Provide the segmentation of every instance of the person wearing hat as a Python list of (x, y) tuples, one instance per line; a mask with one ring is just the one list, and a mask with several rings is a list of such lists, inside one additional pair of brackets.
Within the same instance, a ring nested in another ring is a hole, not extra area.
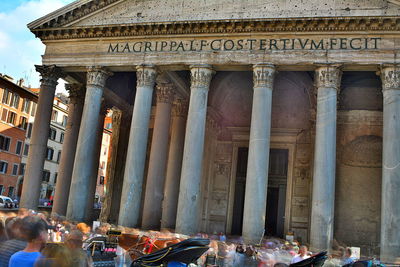
[(50, 227), (44, 220), (37, 216), (28, 216), (22, 219), (21, 230), (22, 234), (28, 242), (24, 250), (14, 253), (11, 257), (9, 263), (9, 267), (33, 267), (36, 261), (41, 255), (40, 251), (44, 246), (46, 242), (48, 237), (48, 233), (47, 231)]

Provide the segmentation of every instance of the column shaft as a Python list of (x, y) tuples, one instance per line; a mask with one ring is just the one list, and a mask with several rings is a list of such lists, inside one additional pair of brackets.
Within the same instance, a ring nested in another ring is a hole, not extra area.
[(102, 145), (102, 141), (104, 125), (105, 115), (106, 117), (106, 110), (101, 109), (99, 118), (98, 122), (98, 126), (96, 130), (96, 141), (92, 151), (93, 155), (92, 156), (94, 159), (90, 177), (89, 176), (90, 184), (88, 194), (88, 198), (85, 216), (84, 220), (88, 222), (92, 221), (93, 217), (94, 202), (96, 191), (97, 181), (99, 169), (99, 163)]
[(96, 144), (96, 137), (98, 125), (99, 121), (101, 104), (103, 92), (106, 80), (110, 74), (104, 70), (99, 68), (89, 68), (87, 75), (87, 86), (84, 107), (77, 145), (69, 197), (67, 211), (67, 217), (69, 220), (82, 221), (84, 220), (88, 201), (88, 191), (90, 187), (90, 180), (94, 163), (94, 161), (99, 161), (94, 156), (93, 150)]
[(245, 194), (243, 221), (243, 237), (246, 242), (255, 244), (259, 243), (264, 233), (267, 195), (268, 177), (269, 154), (270, 142), (271, 116), (271, 107), (273, 84), (275, 72), (275, 66), (267, 64), (258, 64), (253, 67), (253, 77), (254, 87), (252, 111), (247, 172)]
[(337, 93), (340, 87), (341, 77), (341, 72), (339, 67), (335, 65), (326, 65), (317, 68), (315, 75), (316, 84), (318, 92), (317, 95), (317, 109), (314, 165), (312, 199), (312, 209), (310, 233), (310, 243), (312, 248), (318, 250), (330, 250), (332, 245), (333, 235), (334, 211), (335, 189), (336, 150), (336, 135)]
[(173, 88), (172, 84), (164, 83), (159, 83), (157, 86), (157, 103), (152, 142), (151, 147), (147, 180), (142, 219), (142, 228), (147, 229), (158, 229), (160, 225), (162, 209), (163, 192), (165, 180), (165, 172), (167, 159), (169, 135), (173, 94)]
[(47, 147), (48, 136), (50, 127), (50, 121), (57, 81), (61, 74), (60, 70), (54, 66), (36, 66), (36, 69), (42, 76), (38, 102), (32, 133), (32, 137), (30, 143), (27, 166), (23, 185), (20, 206), (22, 208), (37, 209), (41, 187), (43, 172), (43, 168), (45, 160), (45, 154)]
[(153, 66), (138, 66), (137, 71), (137, 83), (136, 94), (133, 113), (126, 162), (121, 200), (119, 217), (118, 221), (119, 225), (130, 227), (137, 227), (139, 222), (139, 217), (141, 202), (141, 197), (147, 145), (149, 122), (151, 109), (153, 88), (155, 83), (156, 72)]
[(187, 110), (187, 104), (181, 100), (175, 102), (173, 108), (171, 127), (171, 137), (168, 158), (166, 178), (164, 189), (164, 196), (162, 204), (162, 213), (161, 228), (167, 228), (171, 229), (175, 228), (178, 201), (180, 180), (184, 145), (185, 129)]
[(112, 108), (112, 127), (111, 146), (109, 151), (110, 155), (109, 160), (107, 166), (107, 174), (106, 172), (107, 181), (105, 185), (105, 192), (104, 201), (102, 202), (102, 206), (100, 216), (100, 221), (105, 223), (109, 221), (111, 210), (113, 194), (115, 180), (116, 167), (118, 151), (118, 147), (119, 139), (121, 131), (121, 124), (122, 112), (116, 108)]
[(66, 88), (69, 92), (70, 102), (68, 106), (68, 118), (63, 146), (58, 173), (58, 177), (55, 190), (54, 201), (52, 211), (60, 215), (66, 215), (69, 194), (73, 167), (81, 119), (82, 118), (84, 95), (84, 90), (80, 84), (67, 84)]
[(382, 172), (382, 194), (381, 217), (381, 249), (380, 247), (381, 261), (387, 263), (396, 264), (400, 264), (400, 65), (384, 65), (381, 70), (381, 74), (383, 94), (383, 149)]
[(191, 90), (184, 149), (180, 186), (176, 224), (176, 232), (191, 235), (197, 232), (200, 219), (197, 215), (200, 207), (200, 187), (202, 168), (202, 162), (204, 143), (208, 92), (213, 72), (210, 66), (206, 65), (191, 66)]

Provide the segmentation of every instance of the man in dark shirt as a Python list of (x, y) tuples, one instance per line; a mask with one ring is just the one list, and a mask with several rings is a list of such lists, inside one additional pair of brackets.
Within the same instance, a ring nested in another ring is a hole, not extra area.
[(15, 252), (22, 250), (26, 247), (27, 243), (24, 239), (21, 232), (22, 219), (17, 217), (16, 217), (6, 223), (6, 230), (9, 240), (6, 241), (0, 244), (0, 267), (8, 267), (10, 258)]

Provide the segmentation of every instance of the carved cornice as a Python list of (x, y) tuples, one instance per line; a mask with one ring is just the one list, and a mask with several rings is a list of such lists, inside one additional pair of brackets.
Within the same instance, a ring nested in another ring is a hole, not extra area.
[(164, 103), (172, 103), (174, 98), (175, 90), (174, 85), (171, 83), (158, 83), (156, 87), (156, 90), (157, 102)]
[(371, 17), (340, 17), (296, 18), (258, 19), (244, 19), (197, 21), (167, 22), (151, 23), (140, 23), (119, 25), (97, 26), (71, 27), (60, 27), (65, 24), (55, 24), (51, 26), (35, 28), (30, 30), (38, 37), (43, 40), (72, 39), (110, 37), (145, 36), (170, 35), (205, 34), (223, 34), (246, 33), (265, 33), (288, 32), (315, 32), (319, 34), (322, 32), (328, 33), (335, 32), (374, 32), (381, 33), (384, 31), (400, 31), (400, 17)]
[(315, 76), (315, 80), (316, 88), (333, 88), (339, 91), (340, 90), (341, 78), (342, 74), (341, 65), (327, 64), (325, 65), (320, 66), (316, 69)]
[(214, 73), (210, 65), (192, 65), (191, 67), (190, 65), (191, 77), (191, 89), (201, 88), (202, 89), (207, 89), (208, 91), (210, 84), (211, 80)]
[(149, 87), (152, 89), (153, 89), (155, 84), (157, 72), (154, 66), (150, 65), (141, 65), (136, 67), (137, 73), (137, 87)]
[(98, 86), (103, 88), (105, 86), (107, 78), (112, 75), (112, 73), (101, 67), (89, 67), (87, 73), (87, 85), (91, 85)]
[(382, 85), (382, 89), (385, 90), (391, 89), (395, 89), (399, 90), (400, 88), (400, 65), (390, 64), (386, 64), (381, 67), (380, 75), (381, 74)]
[(173, 103), (172, 116), (179, 117), (186, 117), (188, 112), (188, 103), (186, 100), (180, 99), (176, 99)]
[(273, 89), (273, 84), (275, 73), (275, 66), (271, 64), (257, 64), (253, 66), (253, 84), (254, 88), (258, 88), (260, 87)]
[(56, 87), (58, 83), (57, 80), (62, 77), (63, 77), (63, 75), (60, 68), (59, 68), (54, 65), (45, 66), (41, 65), (35, 65), (36, 71), (40, 73), (41, 77), (40, 81), (42, 86)]

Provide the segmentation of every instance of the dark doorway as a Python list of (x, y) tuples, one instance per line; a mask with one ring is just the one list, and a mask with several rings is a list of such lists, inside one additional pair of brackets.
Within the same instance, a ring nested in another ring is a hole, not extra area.
[[(285, 209), (287, 178), (288, 156), (288, 149), (270, 149), (268, 185), (267, 197), (266, 218), (265, 227), (266, 231), (265, 234), (269, 236), (283, 237), (284, 231)], [(246, 176), (248, 155), (248, 147), (239, 147), (238, 149), (236, 175), (234, 201), (231, 234), (236, 235), (242, 235), (243, 214), (245, 193)]]

